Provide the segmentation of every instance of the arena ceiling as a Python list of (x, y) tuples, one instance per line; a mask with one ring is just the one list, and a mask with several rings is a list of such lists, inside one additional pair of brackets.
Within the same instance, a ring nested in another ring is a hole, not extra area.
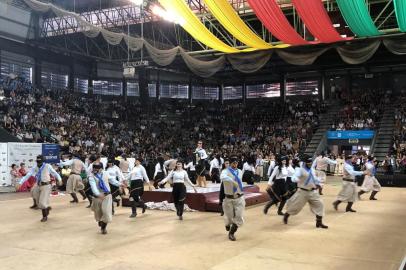
[[(220, 53), (197, 41), (179, 25), (164, 20), (153, 12), (153, 7), (159, 5), (159, 0), (143, 0), (143, 10), (129, 0), (54, 0), (42, 2), (49, 2), (61, 8), (78, 14), (94, 25), (117, 33), (128, 33), (133, 37), (140, 37), (143, 31), (143, 38), (158, 48), (170, 48), (180, 45), (196, 57), (209, 58)], [(61, 52), (114, 62), (125, 62), (128, 58), (128, 52), (125, 42), (115, 46), (109, 45), (102, 37), (90, 38), (83, 35), (69, 18), (57, 16), (51, 12), (36, 14), (38, 26), (36, 38), (30, 42), (39, 46)], [(231, 35), (211, 13), (203, 0), (185, 0), (189, 7), (200, 20), (219, 40), (232, 47), (241, 47), (245, 45)], [(367, 7), (373, 21), (379, 30), (387, 35), (395, 34), (399, 32), (392, 0), (367, 0)], [(228, 0), (241, 19), (246, 23), (253, 32), (266, 41), (271, 42), (279, 42), (257, 17), (247, 0)], [(310, 33), (290, 0), (277, 0), (284, 14), (294, 29), (299, 35), (307, 40), (315, 39)], [(331, 21), (340, 35), (355, 36), (346, 24), (337, 4), (336, 0), (323, 0), (325, 8)], [(140, 52), (130, 52), (129, 59), (133, 61), (140, 59)], [(23, 0), (11, 0), (15, 4), (24, 5)], [(175, 60), (174, 66), (179, 66)]]

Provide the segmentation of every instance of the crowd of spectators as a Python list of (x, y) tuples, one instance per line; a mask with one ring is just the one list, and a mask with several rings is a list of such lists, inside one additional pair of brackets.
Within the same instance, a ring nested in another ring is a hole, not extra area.
[(393, 153), (396, 158), (396, 164), (402, 173), (406, 173), (406, 102), (406, 98), (404, 92), (399, 99), (395, 107), (395, 123), (394, 136)]
[(141, 105), (138, 100), (124, 101), (123, 99), (103, 101), (99, 96), (82, 96), (65, 90), (55, 91), (35, 89), (29, 84), (16, 87), (4, 87), (7, 98), (0, 102), (0, 108), (3, 113), (3, 127), (24, 142), (50, 142), (60, 144), (62, 152), (78, 153), (84, 156), (91, 154), (99, 154), (110, 156), (122, 153), (141, 156), (147, 160), (154, 160), (163, 153), (184, 158), (191, 157), (197, 140), (202, 139), (209, 153), (222, 153), (226, 156), (234, 155), (247, 156), (261, 154), (265, 157), (274, 154), (293, 154), (304, 150), (318, 124), (318, 116), (326, 107), (316, 99), (310, 98), (306, 100), (281, 102), (272, 100), (267, 100), (244, 104), (240, 102), (232, 104), (223, 104), (207, 101), (191, 105), (185, 100), (157, 100)]
[(383, 113), (384, 107), (391, 102), (391, 91), (371, 90), (369, 89), (362, 92), (355, 92), (351, 94), (341, 94), (340, 99), (341, 103), (343, 103), (343, 107), (340, 111), (337, 118), (330, 129), (335, 130), (370, 130), (375, 129)]

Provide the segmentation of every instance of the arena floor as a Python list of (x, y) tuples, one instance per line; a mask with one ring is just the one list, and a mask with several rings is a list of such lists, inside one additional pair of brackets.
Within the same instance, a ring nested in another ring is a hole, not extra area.
[(345, 213), (342, 205), (339, 212), (335, 212), (331, 205), (341, 183), (330, 177), (330, 183), (326, 186), (323, 197), (326, 205), (325, 223), (331, 227), (327, 230), (316, 229), (314, 217), (307, 206), (299, 215), (291, 217), (289, 225), (284, 225), (280, 216), (277, 216), (274, 207), (266, 217), (262, 212), (263, 204), (248, 208), (245, 215), (247, 224), (237, 232), (237, 242), (229, 241), (219, 214), (203, 212), (185, 213), (183, 221), (177, 220), (175, 213), (152, 210), (134, 219), (129, 219), (130, 208), (119, 208), (112, 223), (108, 228), (108, 235), (101, 235), (90, 210), (85, 208), (88, 202), (82, 202), (78, 205), (69, 205), (70, 198), (64, 196), (52, 198), (50, 203), (54, 206), (47, 224), (39, 223), (41, 212), (28, 209), (32, 201), (26, 196), (18, 194), (0, 194), (0, 269), (56, 269), (60, 270), (115, 269), (171, 269), (175, 270), (190, 269), (234, 269), (276, 270), (281, 269), (340, 269), (397, 270), (406, 254), (406, 189), (394, 188), (385, 188), (378, 195), (378, 201), (368, 201), (366, 195), (362, 201), (355, 204), (356, 213)]

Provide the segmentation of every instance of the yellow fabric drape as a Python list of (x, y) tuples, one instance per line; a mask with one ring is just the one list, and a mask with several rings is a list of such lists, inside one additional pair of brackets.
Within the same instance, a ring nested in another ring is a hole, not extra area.
[(272, 44), (268, 43), (256, 35), (244, 22), (239, 16), (230, 3), (226, 0), (204, 0), (210, 11), (229, 33), (233, 35), (237, 39), (248, 46), (257, 49), (284, 48), (290, 45), (284, 44), (273, 46)]
[(162, 6), (168, 11), (174, 14), (181, 16), (185, 21), (182, 26), (192, 37), (211, 48), (222, 52), (229, 53), (234, 53), (241, 51), (226, 44), (219, 39), (207, 29), (204, 25), (191, 10), (187, 5), (184, 0), (159, 0)]

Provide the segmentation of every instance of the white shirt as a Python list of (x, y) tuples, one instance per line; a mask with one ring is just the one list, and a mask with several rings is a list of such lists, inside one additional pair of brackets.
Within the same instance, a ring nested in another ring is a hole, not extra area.
[(186, 169), (190, 168), (190, 171), (195, 171), (196, 170), (194, 165), (192, 161), (190, 162), (186, 165), (184, 165), (184, 169)]
[(287, 169), (288, 174), (287, 177), (291, 177), (292, 178), (295, 174), (295, 169), (291, 166), (293, 165), (289, 165)]
[(316, 169), (317, 170), (323, 171), (327, 171), (327, 165), (336, 165), (337, 163), (337, 161), (335, 161), (326, 157), (319, 156), (313, 161), (312, 168)]
[[(119, 186), (124, 179), (125, 179), (124, 176), (119, 168), (115, 165), (111, 167), (110, 167), (107, 169), (105, 174), (107, 175), (109, 184), (111, 184), (115, 186)], [(118, 178), (119, 180), (116, 179)]]
[(254, 166), (248, 164), (248, 162), (245, 162), (243, 166), (242, 174), (243, 173), (244, 175), (245, 171), (253, 171), (251, 172), (255, 173), (255, 169)]
[(126, 179), (131, 181), (136, 180), (145, 180), (145, 182), (149, 183), (149, 179), (145, 169), (142, 165), (138, 165), (133, 168), (126, 178)]
[(171, 172), (169, 174), (166, 178), (161, 181), (161, 183), (165, 183), (168, 181), (170, 181), (172, 183), (181, 183), (185, 184), (186, 183), (191, 186), (193, 187), (194, 186), (192, 182), (190, 180), (186, 171), (182, 169), (183, 170), (174, 170)]
[(269, 176), (271, 175), (272, 171), (275, 167), (276, 164), (274, 160), (271, 160), (270, 163), (267, 174)]
[(275, 166), (274, 170), (273, 170), (272, 174), (269, 178), (268, 185), (272, 185), (273, 181), (273, 179), (286, 179), (288, 175), (288, 171), (286, 166), (282, 167), (281, 171), (280, 169), (279, 171), (279, 166)]
[(205, 150), (201, 148), (196, 148), (196, 151), (195, 152), (199, 155), (200, 159), (207, 159), (208, 157), (208, 156)]
[(224, 159), (222, 158), (220, 158), (220, 164), (217, 158), (214, 158), (210, 163), (210, 174), (212, 171), (212, 169), (216, 168), (220, 170), (221, 170), (222, 164), (224, 163)]
[(164, 168), (161, 168), (161, 164), (159, 163), (157, 163), (155, 167), (154, 178), (155, 178), (158, 173), (163, 172), (164, 172), (165, 176), (167, 173), (166, 169), (164, 165), (162, 167)]

